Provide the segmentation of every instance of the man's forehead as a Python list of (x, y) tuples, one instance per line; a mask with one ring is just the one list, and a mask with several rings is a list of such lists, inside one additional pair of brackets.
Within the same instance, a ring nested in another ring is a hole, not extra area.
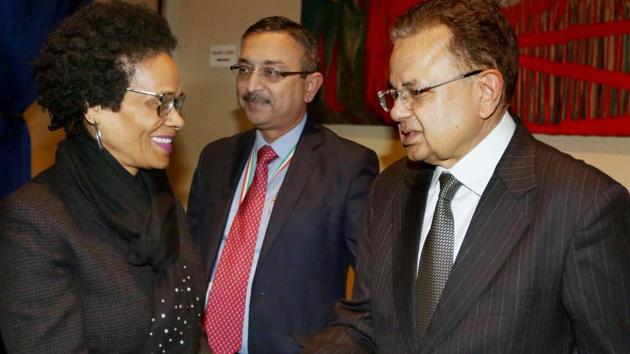
[(284, 65), (285, 63), (283, 60), (279, 59), (266, 59), (258, 60), (255, 58), (248, 58), (240, 57), (238, 61), (240, 65), (241, 64), (246, 64), (254, 66), (255, 65), (263, 65), (267, 66)]
[(244, 38), (241, 47), (241, 52), (239, 60), (240, 63), (245, 62), (258, 65), (291, 65), (291, 63), (299, 63), (302, 56), (302, 49), (299, 45), (289, 34), (282, 32), (264, 32), (251, 34)]
[(452, 56), (448, 48), (450, 37), (450, 31), (445, 28), (439, 28), (435, 27), (430, 29), (420, 31), (410, 36), (396, 40), (390, 61), (390, 81), (392, 85), (403, 87), (404, 86), (417, 87), (426, 83), (435, 72), (447, 68), (452, 61)]
[(250, 34), (244, 38), (241, 43), (241, 49), (247, 47), (251, 47), (262, 46), (260, 47), (279, 46), (284, 47), (288, 49), (295, 49), (299, 51), (302, 49), (300, 45), (289, 33), (285, 32), (260, 32)]
[(420, 59), (427, 58), (427, 59), (448, 54), (450, 54), (449, 47), (452, 35), (450, 31), (444, 26), (438, 26), (423, 30), (404, 38), (399, 39), (394, 42), (394, 53), (403, 56), (413, 56)]

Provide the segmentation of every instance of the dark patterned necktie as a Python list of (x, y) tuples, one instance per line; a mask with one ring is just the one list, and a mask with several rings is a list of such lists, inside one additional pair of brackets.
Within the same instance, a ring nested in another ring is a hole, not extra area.
[(454, 250), (454, 220), (450, 202), (462, 184), (449, 173), (442, 173), (439, 178), (440, 188), (438, 199), (431, 226), (422, 250), (415, 289), (416, 301), (416, 326), (419, 342), (421, 346), (430, 324), (432, 316), (435, 310), (451, 270)]

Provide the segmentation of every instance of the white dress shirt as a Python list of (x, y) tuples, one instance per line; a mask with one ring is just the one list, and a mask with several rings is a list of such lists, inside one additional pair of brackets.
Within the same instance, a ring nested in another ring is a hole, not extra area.
[(451, 168), (447, 169), (437, 166), (434, 173), (430, 186), (422, 225), (420, 247), (417, 259), (417, 266), (419, 268), (420, 256), (431, 225), (433, 216), (437, 204), (440, 188), (439, 177), (444, 171), (452, 174), (462, 185), (455, 195), (451, 203), (454, 220), (454, 242), (453, 263), (454, 263), (482, 194), (494, 172), (497, 165), (515, 131), (516, 125), (512, 117), (506, 112), (497, 126), (480, 142)]

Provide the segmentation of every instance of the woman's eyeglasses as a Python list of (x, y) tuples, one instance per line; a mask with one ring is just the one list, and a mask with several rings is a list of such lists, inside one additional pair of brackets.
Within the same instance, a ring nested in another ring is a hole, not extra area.
[(164, 118), (170, 113), (173, 108), (180, 113), (185, 100), (185, 95), (183, 92), (176, 96), (174, 93), (157, 93), (140, 90), (129, 88), (125, 90), (132, 92), (152, 96), (157, 98), (159, 102), (157, 109), (157, 113), (160, 118)]

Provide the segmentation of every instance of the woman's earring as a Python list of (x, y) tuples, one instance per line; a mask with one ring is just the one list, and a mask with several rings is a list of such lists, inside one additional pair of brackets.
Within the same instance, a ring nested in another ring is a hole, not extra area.
[(97, 143), (99, 147), (99, 149), (103, 150), (103, 147), (101, 139), (102, 138), (100, 130), (97, 123), (94, 124), (95, 128), (96, 136)]

